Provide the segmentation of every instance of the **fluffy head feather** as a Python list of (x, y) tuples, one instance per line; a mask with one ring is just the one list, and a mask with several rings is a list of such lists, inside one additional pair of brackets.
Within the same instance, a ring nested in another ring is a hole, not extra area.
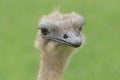
[(61, 27), (65, 27), (67, 25), (68, 28), (68, 24), (70, 26), (74, 26), (72, 27), (76, 26), (80, 26), (84, 24), (85, 22), (83, 17), (78, 14), (74, 12), (73, 12), (70, 14), (63, 14), (58, 11), (55, 11), (50, 14), (46, 16), (44, 16), (40, 19), (39, 24), (39, 26), (46, 25), (51, 25), (48, 27), (55, 25), (53, 26)]

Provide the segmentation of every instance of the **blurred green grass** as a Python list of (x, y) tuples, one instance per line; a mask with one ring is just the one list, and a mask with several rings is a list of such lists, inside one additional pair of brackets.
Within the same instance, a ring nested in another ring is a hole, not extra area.
[(120, 80), (120, 36), (119, 38), (120, 32), (120, 21), (120, 9), (119, 11), (120, 5), (119, 6), (120, 1), (118, 0), (66, 0), (0, 0), (0, 80), (36, 80), (38, 71), (40, 56), (39, 51), (37, 51), (34, 47), (34, 41), (36, 34), (36, 29), (38, 25), (38, 21), (40, 17), (41, 16), (45, 14), (49, 13), (56, 7), (60, 6), (60, 10), (63, 12), (70, 12), (75, 11), (79, 13), (85, 17), (87, 24), (84, 26), (83, 31), (86, 36), (86, 41), (84, 46), (80, 49), (76, 53), (72, 58), (68, 67), (64, 74), (64, 80)]

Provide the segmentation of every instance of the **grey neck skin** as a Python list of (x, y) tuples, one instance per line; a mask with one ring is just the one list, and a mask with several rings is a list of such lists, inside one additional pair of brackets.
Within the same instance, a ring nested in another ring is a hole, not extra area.
[(71, 53), (73, 50), (73, 48), (66, 46), (62, 46), (56, 47), (56, 46), (53, 48), (49, 51), (50, 50), (46, 51), (46, 49), (44, 52), (43, 50), (41, 63), (40, 66), (41, 64), (40, 69), (38, 77), (38, 80), (62, 80), (62, 75), (64, 71), (66, 65), (70, 57)]

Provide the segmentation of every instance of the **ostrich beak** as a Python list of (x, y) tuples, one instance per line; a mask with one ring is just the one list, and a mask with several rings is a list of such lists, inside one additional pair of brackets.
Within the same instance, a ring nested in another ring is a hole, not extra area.
[(62, 37), (58, 38), (54, 38), (54, 41), (65, 44), (69, 46), (76, 47), (74, 48), (80, 47), (80, 46), (82, 43), (82, 37), (79, 35), (74, 34), (76, 33), (71, 32), (64, 34)]
[(72, 42), (68, 42), (64, 40), (55, 38), (54, 41), (68, 45), (76, 48), (79, 47), (81, 47), (79, 46), (83, 43), (82, 42), (78, 42), (78, 41), (74, 43)]

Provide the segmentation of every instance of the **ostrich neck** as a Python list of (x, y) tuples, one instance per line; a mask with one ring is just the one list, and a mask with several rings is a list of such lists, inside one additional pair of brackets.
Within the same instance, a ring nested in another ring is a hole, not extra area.
[[(72, 49), (70, 48), (60, 47), (62, 48), (58, 47), (60, 48), (56, 49), (55, 50), (50, 52), (51, 51), (45, 52), (47, 51), (43, 51), (42, 56), (41, 64), (39, 73), (38, 80), (62, 80), (62, 75), (64, 71), (66, 64), (67, 63), (72, 51)], [(67, 49), (69, 50), (66, 50)]]

